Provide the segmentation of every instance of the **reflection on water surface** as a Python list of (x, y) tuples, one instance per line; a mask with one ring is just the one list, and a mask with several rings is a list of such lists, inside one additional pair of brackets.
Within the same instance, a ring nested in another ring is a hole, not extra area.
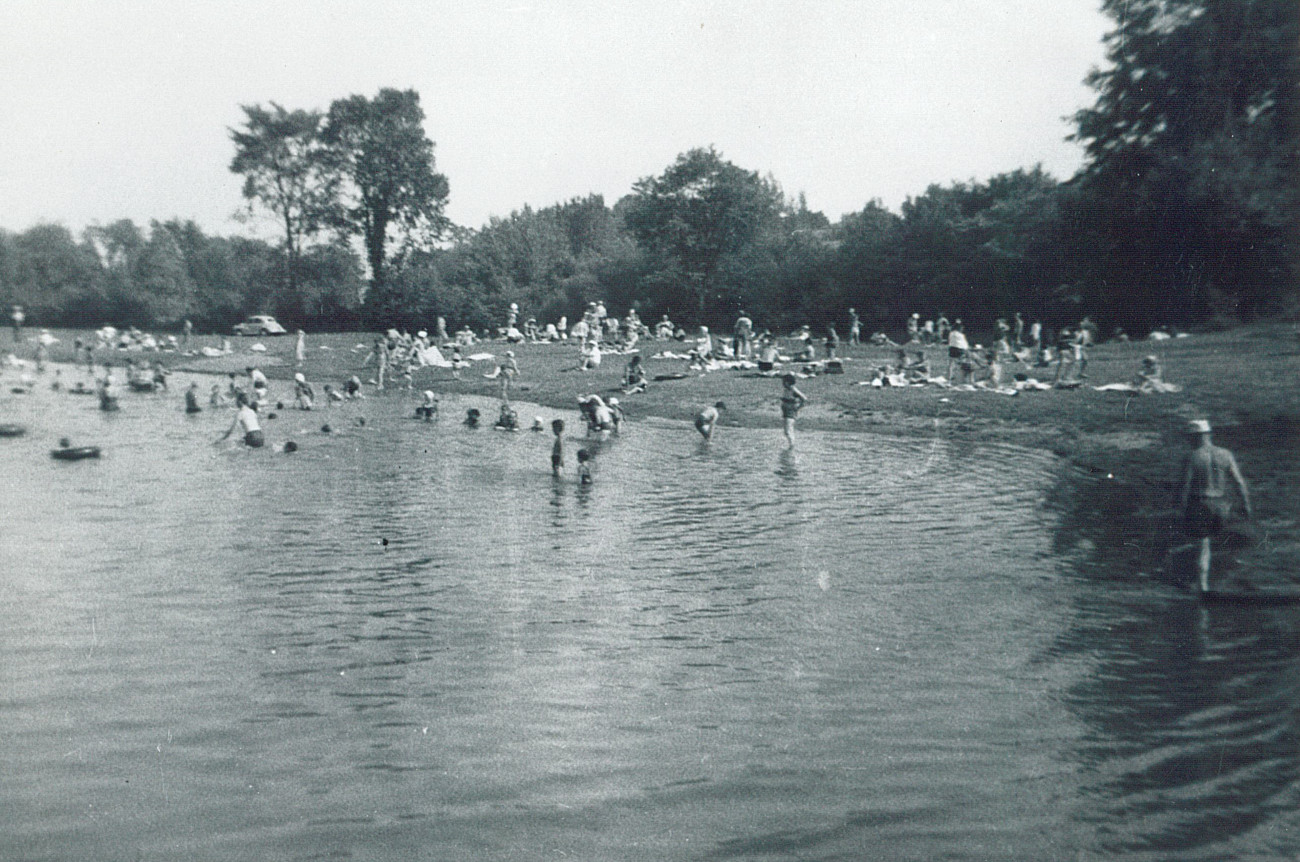
[[(1292, 609), (1205, 611), (1159, 579), (1099, 574), (1096, 555), (1070, 552), (1090, 536), (1061, 486), (1078, 480), (1046, 453), (944, 440), (801, 433), (797, 453), (784, 452), (780, 432), (723, 428), (710, 446), (685, 427), (647, 419), (598, 449), (595, 485), (581, 488), (570, 479), (579, 438), (566, 439), (569, 479), (549, 476), (550, 435), (467, 429), (456, 421), (465, 405), (446, 397), (439, 423), (413, 422), (398, 395), (310, 415), (287, 410), (268, 422), (270, 442), (298, 441), (298, 454), (212, 447), (228, 416), (184, 417), (178, 398), (127, 397), (121, 415), (101, 416), (87, 400), (41, 392), (3, 404), (30, 432), (0, 447), (5, 487), (0, 701), (9, 780), (0, 785), (0, 857), (31, 859), (535, 858), (562, 854), (590, 859), (939, 858), (1265, 858), (1297, 850), (1297, 623)], [(61, 434), (106, 447), (103, 461), (59, 465), (44, 453)]]

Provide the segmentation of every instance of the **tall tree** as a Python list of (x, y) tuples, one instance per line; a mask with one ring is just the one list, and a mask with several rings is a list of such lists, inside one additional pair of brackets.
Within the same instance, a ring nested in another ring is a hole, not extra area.
[(693, 292), (701, 318), (705, 317), (708, 302), (718, 292), (716, 283), (724, 257), (739, 252), (779, 216), (782, 204), (782, 193), (775, 183), (728, 162), (711, 147), (694, 149), (679, 156), (660, 176), (643, 178), (633, 185), (633, 192), (622, 208), (626, 226), (640, 243), (665, 257)]
[(323, 118), (319, 111), (288, 110), (272, 101), (269, 109), (259, 105), (243, 106), (245, 122), (242, 128), (229, 130), (237, 151), (230, 165), (230, 171), (244, 176), (243, 195), (249, 202), (250, 210), (255, 202), (272, 213), (283, 230), (286, 287), (290, 294), (296, 293), (304, 242), (321, 229), (335, 199), (337, 179), (320, 135)]
[[(364, 244), (374, 292), (382, 294), (388, 275), (390, 239), (400, 239), (406, 251), (437, 239), (448, 226), (443, 211), (450, 191), (447, 177), (435, 171), (434, 144), (426, 136), (422, 125), (425, 117), (415, 90), (382, 89), (372, 100), (358, 94), (332, 103), (323, 130), (323, 140), (329, 145), (341, 182), (339, 203), (335, 211), (336, 224), (347, 233), (360, 236)], [(373, 298), (382, 304), (381, 295)]]
[(1183, 316), (1264, 310), (1280, 293), (1295, 293), (1294, 225), (1300, 222), (1300, 195), (1295, 180), (1300, 164), (1297, 112), (1300, 106), (1300, 5), (1293, 0), (1104, 0), (1102, 8), (1118, 25), (1107, 37), (1109, 67), (1091, 73), (1087, 82), (1098, 91), (1096, 105), (1077, 114), (1075, 136), (1088, 150), (1080, 206), (1094, 246), (1108, 251), (1091, 278), (1141, 293), (1152, 314)]

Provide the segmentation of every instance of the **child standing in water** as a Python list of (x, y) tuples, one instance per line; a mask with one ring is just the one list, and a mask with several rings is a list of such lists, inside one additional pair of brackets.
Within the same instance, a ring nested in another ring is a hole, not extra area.
[(712, 407), (708, 407), (698, 413), (695, 419), (695, 426), (699, 432), (706, 440), (710, 440), (722, 412), (726, 410), (725, 402), (718, 401)]
[(789, 445), (793, 448), (794, 442), (793, 436), (795, 420), (800, 410), (810, 399), (796, 387), (796, 376), (788, 373), (782, 376), (783, 389), (781, 397), (781, 408), (784, 425), (784, 433)]
[(196, 381), (191, 383), (185, 393), (185, 412), (192, 415), (203, 411), (199, 403), (198, 384)]
[(554, 436), (554, 441), (551, 454), (551, 463), (553, 476), (559, 476), (564, 463), (562, 435), (565, 427), (562, 419), (554, 419), (551, 425)]
[(578, 478), (579, 484), (588, 485), (592, 483), (591, 462), (592, 455), (587, 449), (582, 449), (577, 452), (578, 468)]

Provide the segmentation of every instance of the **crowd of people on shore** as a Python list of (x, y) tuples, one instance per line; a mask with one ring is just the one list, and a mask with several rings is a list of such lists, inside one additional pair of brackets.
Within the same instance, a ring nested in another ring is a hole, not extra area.
[[(901, 342), (880, 331), (865, 339), (857, 310), (850, 308), (843, 342), (835, 323), (827, 323), (820, 337), (806, 324), (781, 337), (756, 325), (750, 315), (740, 310), (728, 334), (721, 337), (702, 324), (689, 333), (665, 314), (651, 328), (631, 309), (620, 319), (608, 314), (604, 303), (592, 301), (572, 327), (564, 317), (540, 327), (534, 317), (520, 321), (518, 305), (512, 305), (496, 336), (504, 344), (540, 343), (577, 345), (576, 371), (596, 371), (608, 354), (628, 356), (617, 392), (626, 397), (643, 393), (654, 383), (729, 369), (780, 380), (779, 405), (787, 446), (794, 447), (796, 418), (810, 399), (797, 385), (801, 379), (844, 372), (845, 349), (865, 344), (893, 349), (892, 360), (868, 367), (857, 384), (877, 387), (936, 386), (1014, 394), (1033, 389), (1078, 389), (1088, 377), (1089, 351), (1101, 336), (1090, 316), (1054, 331), (1017, 313), (994, 321), (989, 345), (972, 344), (963, 321), (940, 314), (923, 321), (917, 312), (907, 317)], [(470, 363), (491, 360), (494, 367), (482, 376), (499, 381), (500, 412), (492, 427), (504, 431), (524, 431), (510, 395), (522, 372), (512, 348), (498, 356), (482, 349), (486, 341), (467, 326), (450, 335), (444, 318), (438, 317), (432, 332), (390, 329), (374, 338), (360, 365), (375, 365), (375, 377), (364, 383), (357, 374), (318, 390), (301, 369), (293, 374), (291, 408), (306, 411), (366, 398), (365, 388), (414, 390), (415, 371), (423, 367), (445, 368), (456, 379)], [(56, 368), (50, 387), (70, 394), (96, 394), (101, 411), (119, 411), (123, 389), (139, 393), (168, 393), (170, 372), (160, 355), (170, 352), (187, 353), (193, 329), (186, 325), (180, 337), (104, 327), (74, 341), (72, 371), (83, 378), (69, 383)], [(1209, 568), (1209, 541), (1227, 521), (1227, 490), (1234, 485), (1250, 513), (1249, 493), (1230, 452), (1209, 444), (1209, 423), (1198, 419), (1190, 429), (1200, 443), (1187, 463), (1182, 504), (1189, 532), (1199, 543), (1198, 571), (1204, 589)], [(205, 407), (234, 410), (233, 421), (216, 442), (236, 436), (249, 449), (266, 445), (262, 422), (287, 406), (272, 398), (270, 380), (255, 363), (240, 374), (230, 373), (225, 387), (213, 383)], [(626, 418), (618, 396), (582, 393), (576, 401), (588, 438), (602, 440), (621, 434)], [(1165, 380), (1161, 358), (1148, 353), (1130, 380), (1101, 384), (1093, 389), (1137, 394), (1177, 392), (1181, 387)], [(46, 369), (55, 339), (46, 329), (35, 336), (31, 362), (6, 354), (3, 368), (20, 372), (11, 393), (29, 392)], [(694, 426), (705, 441), (712, 441), (728, 407), (720, 400), (695, 412)], [(650, 375), (644, 358), (646, 341), (660, 343), (650, 358), (684, 361), (684, 370)], [(562, 419), (552, 421), (552, 473), (558, 477), (566, 466)], [(439, 396), (428, 388), (420, 393), (414, 417), (429, 423), (438, 418)], [(576, 478), (584, 484), (592, 483), (596, 446), (577, 452)], [(197, 380), (183, 390), (184, 412), (191, 416), (205, 411)], [(25, 311), (16, 305), (11, 312), (14, 344), (24, 343)], [(947, 362), (940, 375), (925, 353), (929, 347), (946, 348)], [(299, 329), (294, 354), (298, 367), (305, 363), (305, 334)], [(219, 349), (204, 348), (205, 355), (233, 354), (227, 339)], [(1148, 336), (1154, 342), (1179, 336), (1159, 328)], [(469, 409), (464, 424), (479, 427), (480, 410)], [(547, 430), (540, 415), (528, 426), (534, 432)], [(295, 452), (298, 444), (287, 440), (280, 451)], [(1118, 330), (1111, 337), (1127, 340)]]

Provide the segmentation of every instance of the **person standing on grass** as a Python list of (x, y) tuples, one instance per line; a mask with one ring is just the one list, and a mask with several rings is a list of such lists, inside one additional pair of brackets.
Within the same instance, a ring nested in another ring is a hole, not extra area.
[(1187, 429), (1195, 444), (1184, 465), (1180, 504), (1185, 530), (1200, 545), (1197, 565), (1200, 591), (1208, 591), (1211, 560), (1211, 539), (1223, 531), (1231, 514), (1232, 502), (1228, 494), (1228, 478), (1232, 481), (1241, 497), (1247, 519), (1253, 516), (1248, 488), (1233, 455), (1228, 449), (1213, 445), (1211, 438), (1211, 426), (1207, 420), (1192, 420)]
[(734, 358), (739, 359), (748, 359), (750, 355), (753, 332), (753, 321), (742, 309), (734, 325), (733, 335)]
[(511, 383), (519, 374), (519, 367), (514, 352), (508, 350), (505, 354), (505, 359), (499, 366), (499, 370), (501, 382), (501, 398), (504, 402), (509, 403), (509, 392)]
[(848, 308), (849, 319), (848, 344), (852, 346), (860, 345), (861, 324), (859, 315), (853, 307)]
[(962, 364), (968, 361), (969, 343), (965, 335), (963, 325), (959, 321), (948, 333), (948, 364), (945, 376), (950, 384), (953, 382), (953, 369), (955, 363), (960, 369)]

